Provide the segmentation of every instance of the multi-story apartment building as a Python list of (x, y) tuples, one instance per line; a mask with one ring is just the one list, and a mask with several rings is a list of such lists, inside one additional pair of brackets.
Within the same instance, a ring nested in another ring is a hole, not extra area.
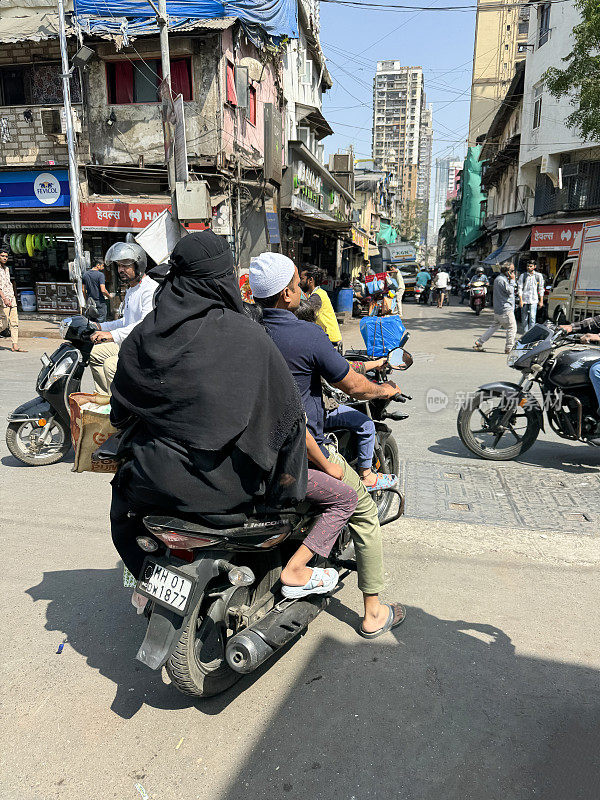
[(445, 157), (447, 158), (436, 159), (436, 173), (434, 193), (434, 201), (432, 217), (431, 233), (430, 237), (432, 244), (437, 237), (440, 228), (442, 224), (442, 215), (446, 209), (448, 202), (456, 196), (457, 178), (457, 174), (462, 168), (464, 162), (453, 159), (455, 157)]
[(478, 0), (476, 19), (469, 129), (469, 146), (475, 145), (478, 137), (486, 133), (509, 87), (513, 77), (516, 63), (525, 58), (527, 52), (529, 8), (519, 0), (506, 0), (500, 4), (495, 0)]
[(398, 60), (378, 61), (373, 90), (373, 158), (375, 170), (384, 170), (392, 175), (392, 186), (396, 191), (396, 208), (393, 221), (404, 225), (407, 238), (419, 240), (423, 210), (419, 205), (429, 193), (428, 183), (425, 179), (425, 168), (421, 172), (421, 190), (419, 184), (421, 156), (421, 146), (423, 145), (423, 160), (429, 163), (428, 172), (430, 176), (431, 156), (431, 121), (426, 104), (423, 72), (421, 67), (402, 66)]
[(433, 109), (431, 105), (424, 109), (421, 116), (419, 150), (419, 157), (417, 177), (417, 199), (421, 205), (420, 234), (420, 244), (426, 246), (428, 242), (428, 223), (429, 201), (431, 182), (432, 150), (433, 146)]

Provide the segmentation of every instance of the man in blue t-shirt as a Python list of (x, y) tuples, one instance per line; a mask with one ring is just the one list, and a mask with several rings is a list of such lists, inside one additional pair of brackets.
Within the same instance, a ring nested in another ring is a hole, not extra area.
[(95, 301), (99, 317), (95, 320), (100, 323), (106, 321), (107, 313), (107, 305), (104, 299), (110, 299), (111, 295), (107, 290), (105, 284), (105, 276), (103, 271), (104, 265), (101, 261), (97, 261), (92, 268), (85, 272), (82, 278), (82, 282), (86, 297), (90, 297)]
[(377, 637), (404, 621), (405, 609), (398, 603), (380, 603), (379, 594), (384, 589), (384, 577), (381, 534), (376, 506), (358, 475), (332, 447), (326, 445), (323, 431), (325, 415), (321, 385), (321, 377), (356, 399), (362, 400), (393, 397), (399, 390), (392, 384), (375, 384), (350, 368), (348, 363), (332, 345), (324, 331), (314, 324), (298, 319), (293, 312), (300, 305), (301, 293), (298, 270), (290, 259), (278, 253), (264, 253), (250, 261), (249, 281), (255, 302), (262, 307), (264, 324), (284, 357), (295, 379), (305, 407), (308, 428), (329, 460), (340, 466), (340, 478), (358, 493), (358, 503), (349, 524), (355, 547), (358, 573), (358, 584), (364, 596), (365, 616), (358, 630), (360, 635), (369, 639)]

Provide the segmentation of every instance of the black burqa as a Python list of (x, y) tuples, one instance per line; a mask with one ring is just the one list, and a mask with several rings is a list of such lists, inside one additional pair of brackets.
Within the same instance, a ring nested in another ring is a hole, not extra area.
[(114, 487), (134, 510), (162, 509), (186, 515), (248, 511), (255, 505), (286, 506), (304, 497), (307, 475), (304, 412), (294, 380), (283, 358), (264, 329), (245, 316), (228, 243), (209, 230), (185, 236), (176, 246), (171, 257), (171, 269), (156, 296), (156, 307), (132, 332), (121, 346), (117, 370), (112, 386), (112, 423), (123, 429), (132, 418), (139, 421), (132, 440), (132, 457), (116, 475)]

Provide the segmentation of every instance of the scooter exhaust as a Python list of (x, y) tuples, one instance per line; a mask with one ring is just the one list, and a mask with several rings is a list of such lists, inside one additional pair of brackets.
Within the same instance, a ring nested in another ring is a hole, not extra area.
[(289, 642), (310, 624), (328, 603), (328, 596), (317, 596), (307, 600), (283, 601), (278, 604), (260, 620), (231, 638), (227, 645), (225, 655), (229, 666), (238, 673), (248, 674), (255, 670), (276, 652)]

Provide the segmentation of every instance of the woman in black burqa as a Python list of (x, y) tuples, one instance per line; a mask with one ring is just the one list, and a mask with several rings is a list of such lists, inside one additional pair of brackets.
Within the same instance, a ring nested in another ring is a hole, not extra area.
[(267, 332), (244, 315), (231, 252), (226, 241), (209, 230), (185, 236), (172, 251), (170, 270), (156, 297), (156, 307), (129, 335), (120, 349), (117, 371), (112, 385), (111, 420), (118, 429), (132, 429), (126, 436), (128, 457), (114, 478), (111, 517), (113, 540), (127, 568), (138, 577), (145, 557), (134, 540), (144, 532), (139, 514), (170, 513), (191, 519), (196, 515), (249, 512), (258, 504), (282, 508), (305, 497), (307, 474), (304, 410), (291, 373)]

